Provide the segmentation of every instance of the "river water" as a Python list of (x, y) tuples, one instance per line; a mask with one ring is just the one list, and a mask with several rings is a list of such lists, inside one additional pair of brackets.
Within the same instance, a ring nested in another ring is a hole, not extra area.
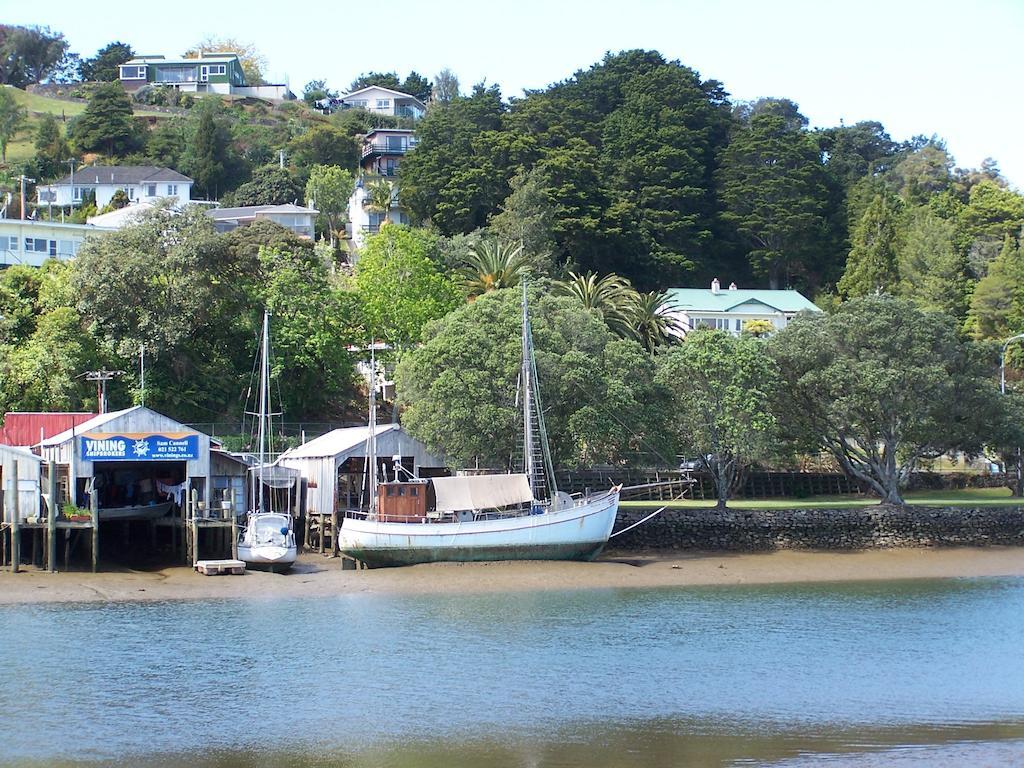
[(849, 584), (419, 596), (364, 595), (313, 599), (0, 606), (0, 765), (243, 766), (560, 766), (783, 766), (1024, 765), (1024, 579), (976, 579)]

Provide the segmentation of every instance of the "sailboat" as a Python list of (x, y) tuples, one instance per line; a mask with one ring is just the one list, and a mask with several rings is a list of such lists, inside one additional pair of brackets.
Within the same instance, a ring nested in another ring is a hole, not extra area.
[(411, 477), (396, 461), (393, 478), (379, 482), (375, 442), (376, 426), (376, 367), (371, 363), (368, 451), (369, 473), (369, 510), (348, 510), (339, 529), (339, 550), (371, 567), (405, 565), (439, 561), (548, 560), (590, 560), (598, 555), (609, 539), (618, 509), (620, 485), (602, 493), (571, 496), (557, 489), (539, 398), (538, 384), (524, 282), (522, 304), (522, 354), (520, 378), (522, 392), (524, 473), (498, 474), (440, 477), (427, 480)]
[[(265, 310), (264, 314), (260, 355), (260, 385), (258, 413), (249, 414), (258, 417), (257, 435), (258, 445), (257, 464), (250, 469), (253, 508), (247, 512), (245, 526), (240, 532), (237, 549), (239, 558), (252, 566), (266, 568), (272, 571), (286, 571), (294, 564), (297, 554), (292, 515), (273, 510), (273, 493), (265, 494), (265, 486), (273, 487), (276, 467), (268, 461), (268, 441), (271, 435), (269, 406), (270, 400), (269, 365), (269, 314)], [(271, 502), (268, 509), (267, 501)]]

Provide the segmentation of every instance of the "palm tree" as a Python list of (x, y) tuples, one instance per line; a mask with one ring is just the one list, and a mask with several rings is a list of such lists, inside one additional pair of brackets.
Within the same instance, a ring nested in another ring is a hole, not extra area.
[(521, 244), (508, 241), (484, 240), (471, 246), (463, 267), (460, 271), (462, 286), (470, 300), (493, 290), (518, 286), (529, 269), (529, 262), (523, 251)]
[(650, 353), (657, 347), (671, 343), (681, 338), (684, 332), (683, 324), (671, 313), (677, 307), (669, 300), (666, 292), (650, 292), (648, 293), (637, 293), (630, 315), (630, 321), (634, 338), (642, 344)]
[(629, 280), (612, 273), (599, 278), (596, 274), (589, 272), (581, 274), (569, 272), (569, 280), (556, 284), (556, 289), (560, 294), (572, 296), (579, 300), (585, 308), (596, 311), (601, 317), (612, 332), (623, 338), (634, 338), (632, 316), (637, 294)]
[(380, 179), (366, 184), (366, 195), (362, 206), (369, 212), (382, 214), (382, 223), (386, 223), (394, 202), (394, 191), (390, 182), (385, 179)]

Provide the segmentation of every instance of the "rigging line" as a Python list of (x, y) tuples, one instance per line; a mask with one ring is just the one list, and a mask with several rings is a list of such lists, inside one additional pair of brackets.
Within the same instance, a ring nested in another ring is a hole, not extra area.
[(646, 446), (652, 454), (659, 458), (670, 466), (675, 463), (668, 459), (656, 448), (641, 435), (633, 430), (622, 421), (612, 412), (605, 410), (598, 400), (585, 388), (577, 382), (576, 386), (590, 401), (595, 407), (616, 422), (625, 430), (627, 434), (639, 440), (639, 442)]
[(625, 528), (610, 534), (609, 539), (613, 538), (630, 530), (644, 523), (664, 511), (668, 506), (662, 506), (662, 507), (635, 523)]

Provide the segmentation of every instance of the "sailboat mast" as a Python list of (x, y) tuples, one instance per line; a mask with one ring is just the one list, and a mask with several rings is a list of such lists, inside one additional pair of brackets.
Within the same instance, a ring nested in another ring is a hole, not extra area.
[(523, 401), (524, 449), (524, 470), (529, 480), (530, 487), (535, 499), (537, 490), (535, 479), (534, 452), (534, 437), (532, 427), (533, 391), (533, 378), (531, 374), (529, 335), (530, 337), (526, 280), (522, 281), (522, 354), (520, 379), (522, 383)]
[(264, 314), (261, 347), (261, 357), (258, 436), (259, 454), (259, 474), (257, 510), (262, 513), (264, 509), (263, 498), (263, 479), (267, 448), (267, 426), (269, 405), (268, 401), (269, 379), (269, 314), (265, 309)]
[(371, 341), (370, 351), (369, 415), (368, 424), (369, 431), (368, 442), (370, 467), (369, 468), (369, 512), (371, 516), (375, 515), (377, 510), (377, 462), (376, 439), (376, 394), (377, 376), (374, 345)]

